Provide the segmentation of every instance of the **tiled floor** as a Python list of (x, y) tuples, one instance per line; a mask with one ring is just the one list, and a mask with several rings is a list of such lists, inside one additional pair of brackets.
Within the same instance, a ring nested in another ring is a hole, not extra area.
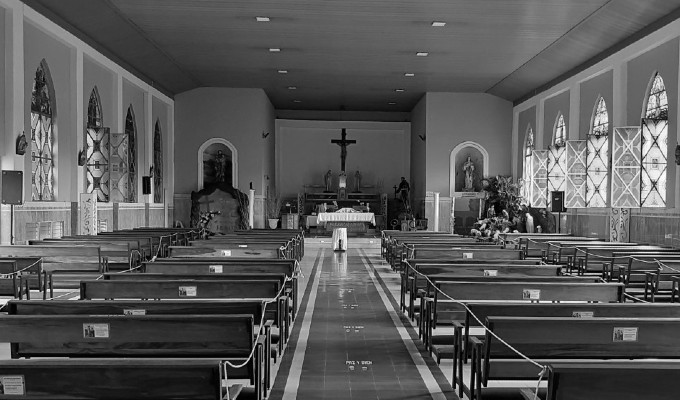
[(308, 244), (302, 270), (308, 270), (306, 291), (286, 354), (279, 370), (270, 399), (457, 399), (441, 371), (413, 340), (418, 337), (411, 324), (398, 313), (390, 280), (397, 276), (393, 273), (386, 274), (379, 255), (379, 240), (360, 239), (353, 242), (350, 238), (348, 252), (333, 252), (328, 243)]

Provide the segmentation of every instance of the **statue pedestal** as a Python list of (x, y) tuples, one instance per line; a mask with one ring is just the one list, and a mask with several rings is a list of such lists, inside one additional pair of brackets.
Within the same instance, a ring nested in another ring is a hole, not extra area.
[(482, 191), (483, 192), (453, 192), (452, 213), (454, 216), (454, 233), (460, 233), (469, 234), (472, 224), (482, 217), (481, 212), (482, 214), (484, 208), (483, 203), (486, 197), (486, 193)]

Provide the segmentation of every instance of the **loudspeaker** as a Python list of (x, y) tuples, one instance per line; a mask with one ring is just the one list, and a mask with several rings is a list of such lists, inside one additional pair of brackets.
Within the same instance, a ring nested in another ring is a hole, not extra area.
[(564, 207), (564, 192), (562, 191), (552, 191), (551, 194), (551, 212), (565, 212), (566, 210)]
[(143, 195), (147, 195), (151, 194), (151, 177), (149, 176), (143, 176), (142, 179), (142, 193)]
[(2, 196), (1, 200), (2, 204), (19, 205), (23, 203), (23, 171), (10, 171), (2, 170)]

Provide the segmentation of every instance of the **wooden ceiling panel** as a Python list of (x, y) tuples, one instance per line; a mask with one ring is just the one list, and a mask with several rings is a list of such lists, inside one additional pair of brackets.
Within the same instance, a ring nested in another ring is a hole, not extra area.
[[(265, 90), (276, 108), (287, 109), (297, 108), (410, 111), (426, 91), (488, 92), (512, 101), (547, 83), (636, 32), (680, 6), (680, 0), (404, 0), (110, 0), (24, 0), (31, 5), (100, 47), (175, 94), (199, 86), (259, 87)], [(434, 28), (429, 25), (437, 19), (447, 22), (446, 28)], [(269, 16), (271, 23), (257, 23), (254, 16)], [(430, 57), (415, 57), (416, 51), (429, 51)], [(273, 55), (267, 51), (272, 46), (283, 50)], [(277, 69), (288, 69), (288, 75), (276, 74)], [(405, 72), (415, 72), (415, 78), (404, 78)], [(395, 88), (406, 88), (406, 93), (394, 93)], [(299, 87), (294, 91), (287, 90), (288, 85)]]

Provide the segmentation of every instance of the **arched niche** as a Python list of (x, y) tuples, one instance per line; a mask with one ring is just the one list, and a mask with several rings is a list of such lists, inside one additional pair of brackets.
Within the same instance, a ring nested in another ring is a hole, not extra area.
[(226, 139), (220, 138), (211, 138), (202, 144), (199, 148), (197, 156), (198, 164), (198, 176), (197, 185), (199, 190), (210, 184), (217, 183), (226, 183), (234, 187), (238, 187), (238, 154), (234, 145)]
[(488, 167), (489, 159), (488, 152), (482, 146), (475, 142), (469, 141), (458, 144), (452, 151), (450, 157), (450, 196), (455, 197), (455, 192), (464, 192), (465, 180), (465, 165), (469, 156), (471, 162), (474, 167), (473, 178), (473, 192), (478, 192), (482, 190), (482, 179), (488, 177)]

